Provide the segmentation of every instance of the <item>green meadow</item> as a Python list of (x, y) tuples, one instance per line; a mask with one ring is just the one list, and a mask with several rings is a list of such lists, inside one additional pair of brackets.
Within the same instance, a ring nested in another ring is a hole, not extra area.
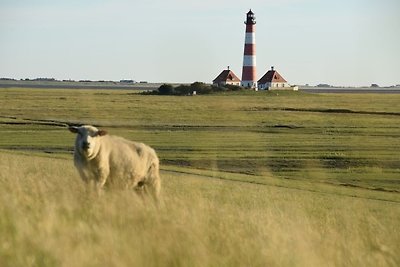
[[(9, 266), (399, 266), (400, 259), (400, 94), (310, 94), (299, 92), (240, 92), (199, 96), (169, 96), (141, 95), (129, 90), (27, 89), (0, 89), (0, 265)], [(75, 136), (66, 129), (67, 124), (92, 124), (125, 138), (146, 143), (155, 148), (161, 161), (164, 206), (158, 209), (140, 201), (132, 192), (109, 191), (101, 198), (87, 196), (71, 160)]]

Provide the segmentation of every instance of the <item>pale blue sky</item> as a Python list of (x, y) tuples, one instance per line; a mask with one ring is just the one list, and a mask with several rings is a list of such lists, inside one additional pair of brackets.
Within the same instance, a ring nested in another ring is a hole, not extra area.
[(259, 78), (273, 65), (291, 84), (313, 84), (324, 83), (355, 86), (372, 84), (387, 85), (400, 84), (400, 1), (396, 0), (283, 0), (213, 1), (155, 0), (149, 1), (103, 0), (0, 0), (0, 77), (23, 78), (50, 77), (61, 79), (119, 80), (124, 79), (145, 80), (151, 82), (210, 82), (228, 65), (241, 78), (245, 27), (244, 23), (246, 13), (251, 7), (256, 16), (257, 70)]

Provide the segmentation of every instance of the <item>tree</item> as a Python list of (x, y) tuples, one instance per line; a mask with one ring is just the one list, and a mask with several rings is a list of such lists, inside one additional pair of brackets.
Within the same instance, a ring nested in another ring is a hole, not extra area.
[(181, 85), (175, 88), (175, 94), (180, 95), (189, 95), (193, 93), (193, 91), (190, 86), (185, 85)]
[(165, 84), (161, 85), (158, 89), (159, 94), (162, 95), (172, 95), (174, 92), (174, 87), (172, 85), (168, 84)]
[(208, 94), (212, 92), (212, 90), (211, 86), (204, 84), (206, 83), (199, 82), (195, 82), (190, 85), (192, 92), (195, 91), (199, 94)]

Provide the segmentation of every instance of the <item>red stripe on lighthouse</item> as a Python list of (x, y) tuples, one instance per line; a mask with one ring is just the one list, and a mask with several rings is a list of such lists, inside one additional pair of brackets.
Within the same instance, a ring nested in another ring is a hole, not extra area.
[(244, 55), (255, 55), (255, 44), (245, 44), (244, 51)]
[[(255, 81), (257, 79), (256, 76), (256, 72), (254, 66), (243, 66), (242, 82), (243, 81)], [(247, 86), (246, 84), (245, 86)]]
[(255, 24), (246, 24), (246, 32), (255, 32)]

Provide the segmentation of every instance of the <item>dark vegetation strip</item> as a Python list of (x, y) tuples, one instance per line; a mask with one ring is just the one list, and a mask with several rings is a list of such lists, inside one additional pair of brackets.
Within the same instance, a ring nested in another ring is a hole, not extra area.
[(0, 124), (5, 125), (40, 125), (66, 127), (66, 126), (76, 124), (70, 122), (64, 121), (50, 120), (42, 119), (38, 119), (20, 118), (13, 116), (0, 116), (0, 118), (12, 120), (17, 120), (15, 121), (6, 121), (0, 122)]
[[(120, 128), (139, 128), (149, 130), (177, 130), (175, 131), (184, 130), (206, 130), (208, 131), (213, 130), (220, 131), (218, 130), (233, 131), (260, 130), (260, 127), (254, 126), (238, 126), (232, 125), (228, 126), (222, 125), (190, 125), (186, 124), (172, 125), (124, 125), (93, 125), (97, 127)], [(13, 116), (0, 116), (0, 118), (12, 120), (16, 121), (0, 121), (0, 125), (40, 125), (62, 127), (80, 125), (87, 124), (83, 122), (69, 121), (50, 120), (42, 119), (38, 119), (20, 118)], [(303, 128), (303, 127), (294, 125), (290, 125), (276, 124), (278, 125), (262, 126), (264, 128), (281, 128), (294, 129)]]
[(301, 159), (291, 158), (269, 157), (271, 158), (258, 160), (254, 159), (236, 159), (232, 158), (226, 159), (171, 159), (166, 158), (162, 160), (163, 164), (205, 169), (209, 169), (213, 167), (225, 171), (229, 171), (234, 170), (235, 173), (239, 173), (253, 175), (257, 175), (260, 169), (266, 168), (274, 172), (291, 171), (295, 171), (305, 169), (310, 166), (319, 167), (327, 169), (346, 170), (350, 168), (372, 167), (392, 169), (396, 170), (400, 168), (400, 162), (396, 160), (378, 160), (368, 159), (346, 158), (330, 160), (317, 158)]
[(245, 111), (285, 111), (302, 112), (306, 112), (327, 113), (337, 113), (352, 114), (373, 115), (385, 115), (396, 116), (400, 116), (400, 112), (391, 112), (369, 111), (356, 111), (348, 109), (314, 109), (292, 108), (280, 108), (260, 107), (254, 107), (249, 109), (245, 109)]
[(65, 147), (53, 147), (33, 146), (20, 146), (14, 145), (12, 146), (1, 146), (0, 148), (6, 150), (18, 151), (33, 152), (42, 152), (50, 154), (72, 154), (73, 152), (73, 148), (72, 146), (67, 148)]
[[(162, 171), (173, 173), (184, 174), (188, 174), (204, 178), (213, 179), (217, 179), (225, 181), (235, 182), (242, 183), (258, 185), (263, 186), (275, 187), (293, 190), (309, 192), (325, 195), (344, 196), (354, 198), (364, 199), (371, 200), (380, 201), (393, 203), (400, 204), (400, 201), (384, 199), (382, 198), (376, 198), (366, 197), (348, 194), (340, 193), (325, 192), (314, 189), (307, 189), (303, 188), (291, 187), (280, 185), (274, 185), (256, 181), (248, 181), (229, 178), (218, 176), (193, 173), (185, 171), (167, 170)], [(375, 188), (374, 191), (379, 191), (391, 193), (400, 193), (395, 190), (388, 190), (381, 188)], [(368, 190), (372, 190), (361, 186), (351, 185), (357, 189)], [(341, 186), (346, 186), (345, 184)]]

